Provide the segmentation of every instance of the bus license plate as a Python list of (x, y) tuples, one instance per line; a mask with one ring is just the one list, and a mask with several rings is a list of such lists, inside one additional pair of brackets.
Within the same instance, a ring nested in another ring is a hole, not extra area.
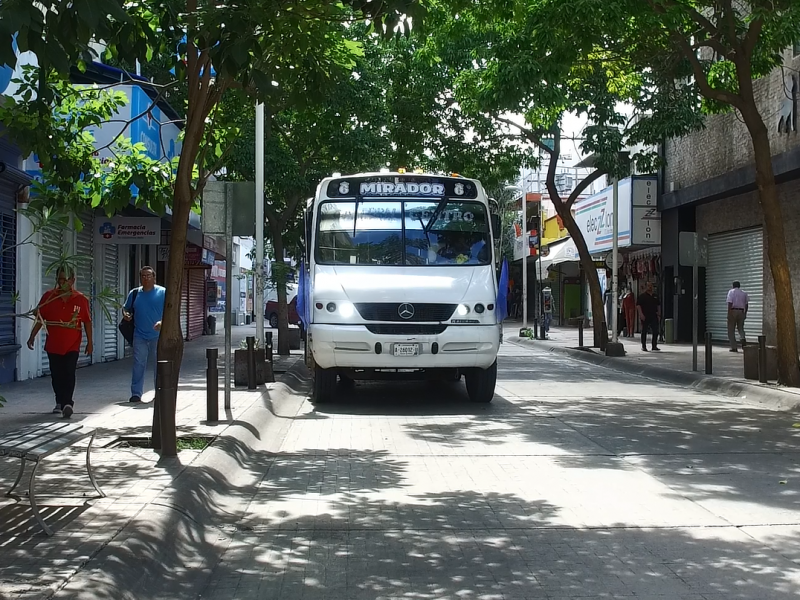
[(419, 353), (419, 344), (401, 344), (395, 343), (393, 346), (393, 350), (394, 356), (417, 356)]

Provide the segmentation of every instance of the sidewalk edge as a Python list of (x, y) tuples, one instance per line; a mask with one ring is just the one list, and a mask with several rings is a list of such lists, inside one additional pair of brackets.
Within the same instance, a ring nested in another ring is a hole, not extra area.
[(791, 412), (800, 409), (800, 396), (777, 389), (771, 389), (740, 381), (733, 381), (711, 375), (678, 371), (662, 367), (650, 366), (633, 363), (622, 358), (607, 357), (594, 351), (543, 344), (534, 344), (517, 336), (507, 340), (522, 347), (537, 347), (550, 353), (560, 353), (582, 361), (615, 370), (697, 390), (743, 401), (773, 410)]

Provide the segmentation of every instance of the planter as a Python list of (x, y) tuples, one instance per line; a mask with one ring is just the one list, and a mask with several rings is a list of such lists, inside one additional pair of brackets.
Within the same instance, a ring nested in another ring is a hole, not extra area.
[[(241, 386), (246, 387), (248, 383), (247, 349), (237, 349), (234, 353), (234, 385), (238, 387)], [(255, 356), (256, 378), (256, 385), (263, 385), (267, 380), (267, 374), (271, 375), (271, 364), (267, 370), (265, 349), (256, 349), (254, 352)], [(272, 382), (272, 376), (268, 379)]]
[(290, 350), (301, 350), (301, 330), (296, 326), (289, 326), (288, 332), (289, 346)]

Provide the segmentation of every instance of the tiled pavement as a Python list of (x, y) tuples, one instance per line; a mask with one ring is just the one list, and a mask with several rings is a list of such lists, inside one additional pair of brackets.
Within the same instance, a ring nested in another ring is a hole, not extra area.
[(498, 395), (489, 407), (466, 403), (461, 386), (418, 384), (362, 384), (346, 400), (315, 408), (308, 404), (294, 421), (202, 597), (220, 600), (231, 598), (386, 599), (660, 598), (665, 599), (796, 598), (800, 593), (800, 433), (790, 415), (762, 410), (587, 365), (564, 357), (507, 345), (503, 350)]
[[(231, 444), (237, 472), (204, 485), (218, 496), (207, 503), (221, 514), (197, 523), (184, 535), (161, 516), (180, 496), (161, 493), (180, 465), (154, 465), (149, 451), (110, 449), (107, 462), (97, 465), (101, 483), (110, 493), (106, 510), (99, 501), (76, 515), (65, 515), (53, 540), (30, 532), (0, 538), (0, 560), (14, 552), (13, 581), (3, 564), (0, 593), (15, 598), (39, 597), (49, 582), (59, 598), (258, 598), (351, 600), (404, 599), (520, 600), (530, 598), (788, 599), (800, 596), (800, 428), (792, 427), (800, 418), (658, 383), (529, 348), (504, 345), (497, 396), (490, 406), (467, 403), (462, 384), (363, 383), (338, 402), (316, 407), (306, 402), (293, 411), (270, 406), (273, 418), (286, 424), (271, 453)], [(127, 560), (171, 546), (178, 558), (161, 571), (145, 570), (137, 576), (120, 576)], [(139, 525), (108, 534), (129, 513)], [(64, 478), (63, 483), (78, 492), (80, 481)]]
[[(177, 459), (161, 461), (153, 450), (119, 445), (119, 437), (150, 437), (153, 389), (146, 391), (142, 405), (132, 405), (127, 402), (131, 364), (129, 359), (79, 369), (74, 420), (99, 429), (91, 457), (95, 475), (107, 498), (96, 498), (86, 474), (85, 459), (86, 442), (45, 459), (37, 475), (37, 500), (43, 515), (56, 533), (48, 539), (33, 518), (25, 493), (27, 486), (20, 485), (22, 498), (10, 498), (0, 494), (0, 599), (49, 597), (83, 568), (135, 518), (145, 518), (153, 502), (165, 499), (165, 489), (199, 456), (199, 450), (181, 450)], [(205, 348), (224, 346), (224, 336), (220, 334), (186, 343), (177, 408), (178, 436), (217, 436), (252, 405), (261, 400), (264, 386), (258, 392), (234, 387), (230, 412), (226, 414), (220, 377), (220, 422), (206, 423)], [(58, 421), (61, 417), (49, 413), (53, 405), (49, 378), (4, 385), (2, 391), (8, 402), (0, 411), (0, 432), (33, 423)], [(16, 477), (19, 462), (0, 457), (0, 488), (4, 494)], [(238, 340), (254, 333), (253, 327), (240, 327), (233, 330), (234, 348), (238, 347)], [(283, 370), (299, 356), (286, 360), (276, 359), (276, 370)]]

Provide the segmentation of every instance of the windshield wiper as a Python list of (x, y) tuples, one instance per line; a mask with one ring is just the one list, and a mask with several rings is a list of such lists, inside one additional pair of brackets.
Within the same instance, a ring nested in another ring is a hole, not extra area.
[(426, 236), (435, 223), (446, 206), (448, 201), (448, 197), (443, 197), (440, 201), (431, 218), (427, 226), (424, 227), (424, 231)]
[(354, 221), (353, 230), (353, 234), (352, 235), (354, 239), (356, 235), (357, 216), (358, 218), (359, 199), (357, 198), (355, 202)]

